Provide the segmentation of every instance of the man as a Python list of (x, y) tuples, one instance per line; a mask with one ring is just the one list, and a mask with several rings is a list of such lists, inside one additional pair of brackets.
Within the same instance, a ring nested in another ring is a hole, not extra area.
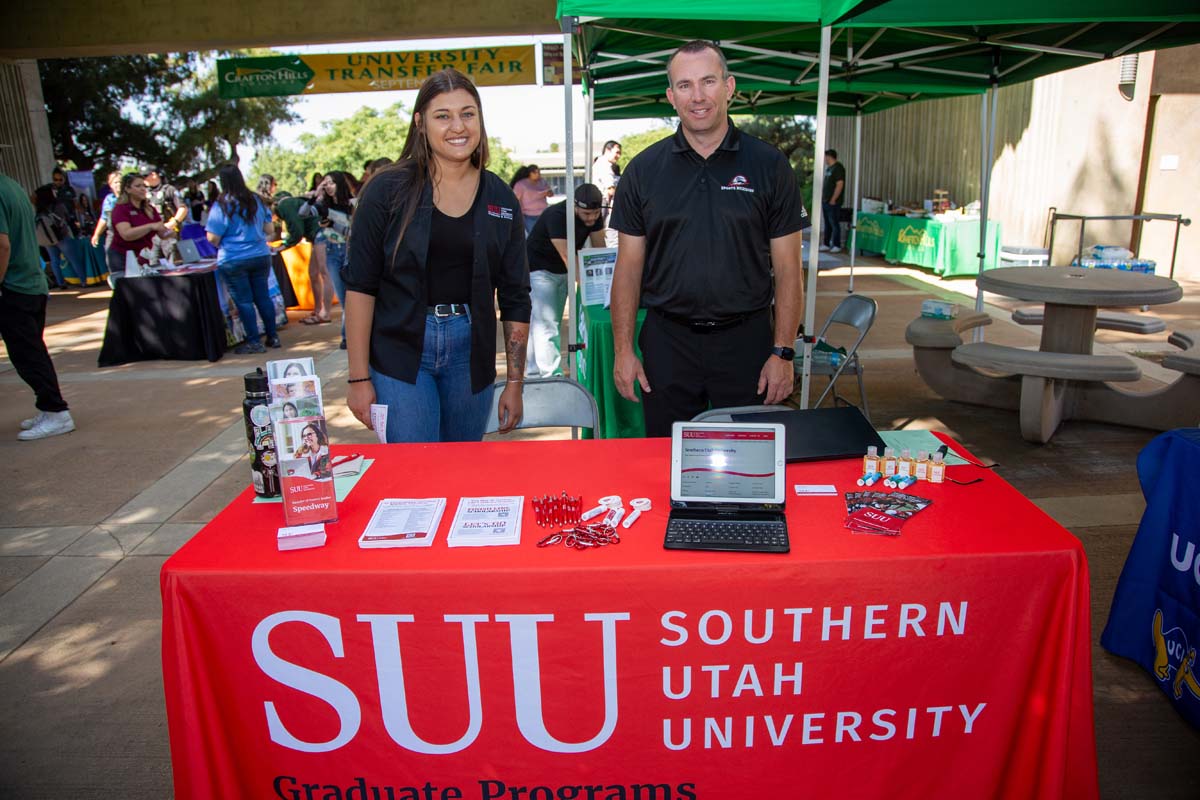
[(50, 266), (55, 282), (54, 288), (66, 288), (67, 282), (61, 265), (65, 262), (73, 276), (81, 284), (83, 272), (71, 249), (60, 243), (66, 239), (73, 239), (81, 233), (76, 208), (77, 197), (74, 188), (70, 186), (65, 171), (58, 166), (52, 170), (51, 182), (40, 187), (35, 191), (34, 200), (37, 216), (36, 223), (43, 235), (40, 244), (46, 248), (50, 258)]
[[(567, 277), (567, 212), (568, 202), (551, 205), (538, 218), (527, 240), (527, 252), (529, 264), (532, 308), (528, 352), (525, 375), (530, 378), (549, 377), (561, 373), (560, 327), (568, 290)], [(601, 219), (603, 199), (600, 189), (591, 184), (583, 184), (576, 188), (574, 197), (575, 237), (573, 253), (577, 253), (589, 239), (594, 247), (604, 247), (603, 223)]]
[(14, 369), (35, 393), (38, 415), (22, 422), (18, 440), (29, 441), (67, 433), (76, 428), (60, 390), (55, 369), (43, 339), (49, 288), (41, 268), (34, 224), (34, 211), (24, 190), (8, 176), (0, 173), (0, 332)]
[(819, 250), (834, 253), (841, 253), (841, 230), (840, 215), (844, 197), (845, 179), (846, 175), (844, 166), (838, 162), (838, 155), (835, 149), (825, 150), (824, 159), (825, 165), (822, 198), (822, 243)]
[[(693, 41), (679, 48), (668, 62), (668, 98), (681, 119), (676, 134), (649, 147), (630, 162), (621, 178), (611, 224), (621, 232), (611, 297), (615, 352), (614, 380), (620, 395), (637, 402), (636, 387), (640, 385), (647, 436), (669, 436), (672, 422), (689, 419), (706, 408), (779, 403), (791, 394), (794, 382), (792, 358), (803, 302), (800, 274), (801, 230), (807, 223), (795, 176), (785, 156), (771, 145), (737, 130), (726, 113), (736, 86), (720, 50), (710, 41)], [(638, 302), (649, 309), (639, 340), (645, 364), (634, 354), (633, 340)]]
[[(180, 232), (189, 210), (176, 189), (164, 181), (160, 170), (156, 167), (148, 167), (143, 175), (147, 190), (147, 200), (158, 212), (165, 225), (176, 234)], [(175, 236), (161, 238), (159, 246), (163, 259), (172, 260), (179, 239)]]
[(620, 172), (619, 161), (622, 153), (620, 143), (610, 139), (603, 146), (601, 155), (596, 158), (592, 167), (592, 181), (600, 190), (604, 198), (604, 208), (603, 223), (606, 229), (606, 245), (612, 247), (617, 246), (616, 231), (609, 229), (609, 225), (616, 188), (620, 178)]

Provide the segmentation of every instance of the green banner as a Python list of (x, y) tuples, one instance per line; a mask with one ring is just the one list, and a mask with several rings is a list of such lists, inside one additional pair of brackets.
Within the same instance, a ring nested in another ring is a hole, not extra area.
[(315, 77), (315, 73), (300, 56), (281, 56), (223, 59), (217, 61), (219, 94), (223, 99), (293, 95), (304, 93)]

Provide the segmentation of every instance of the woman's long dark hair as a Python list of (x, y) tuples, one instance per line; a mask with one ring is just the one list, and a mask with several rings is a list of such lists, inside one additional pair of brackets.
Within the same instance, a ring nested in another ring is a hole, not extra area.
[(519, 182), (529, 177), (537, 165), (522, 165), (515, 173), (509, 182), (510, 188), (513, 188)]
[(480, 96), (476, 87), (464, 74), (453, 68), (447, 68), (429, 77), (422, 83), (415, 101), (414, 120), (410, 127), (399, 161), (376, 172), (371, 176), (402, 170), (409, 173), (410, 180), (405, 183), (403, 191), (397, 193), (391, 210), (395, 212), (404, 209), (397, 248), (414, 216), (424, 189), (434, 177), (435, 163), (426, 132), (426, 114), (433, 100), (441, 95), (461, 89), (471, 94), (479, 113), (480, 143), (470, 158), (472, 166), (482, 170), (487, 167), (490, 155)]
[[(351, 182), (352, 178), (349, 174), (343, 171), (331, 171), (325, 176), (332, 180), (335, 186), (335, 193), (331, 203), (338, 206), (348, 206), (354, 195), (353, 187)], [(326, 198), (321, 196), (320, 201)]]
[(258, 214), (259, 201), (256, 195), (248, 189), (239, 168), (233, 164), (226, 164), (219, 168), (218, 175), (222, 191), (219, 202), (223, 211), (229, 216), (239, 215), (246, 223), (253, 223)]

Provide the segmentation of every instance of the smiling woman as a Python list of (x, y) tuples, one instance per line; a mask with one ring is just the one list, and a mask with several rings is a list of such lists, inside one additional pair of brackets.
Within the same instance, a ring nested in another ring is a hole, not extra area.
[(417, 96), (411, 126), (399, 161), (374, 173), (363, 188), (353, 221), (348, 263), (342, 272), (346, 289), (345, 325), (350, 374), (349, 407), (357, 418), (371, 428), (370, 405), (388, 405), (386, 440), (392, 442), (481, 440), (491, 406), (496, 352), (494, 307), (498, 300), (505, 339), (508, 377), (497, 406), (501, 433), (514, 429), (522, 416), (522, 384), (530, 311), (529, 280), (521, 212), (513, 192), (503, 180), (487, 170), (489, 151), (478, 90), (462, 73), (449, 68), (425, 80)]

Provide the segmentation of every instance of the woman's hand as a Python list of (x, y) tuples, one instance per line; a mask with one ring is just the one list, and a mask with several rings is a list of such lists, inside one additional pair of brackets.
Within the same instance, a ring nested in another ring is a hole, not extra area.
[(523, 417), (523, 401), (522, 390), (523, 384), (519, 382), (507, 382), (503, 390), (497, 405), (499, 427), (498, 433), (508, 433), (515, 429)]
[(347, 399), (347, 405), (354, 416), (369, 429), (373, 430), (370, 413), (370, 406), (376, 402), (376, 394), (371, 381), (359, 381), (350, 384)]

